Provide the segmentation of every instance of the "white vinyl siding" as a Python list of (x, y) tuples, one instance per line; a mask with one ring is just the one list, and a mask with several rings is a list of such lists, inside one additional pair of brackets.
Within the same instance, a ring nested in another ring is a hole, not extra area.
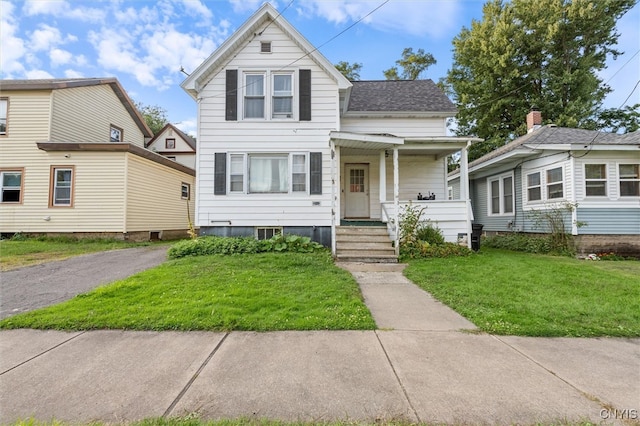
[(391, 134), (400, 137), (420, 137), (427, 136), (436, 137), (446, 135), (446, 119), (441, 117), (427, 118), (393, 118), (385, 117), (384, 119), (378, 118), (343, 118), (340, 130), (346, 132), (373, 134)]
[[(254, 39), (225, 64), (225, 68), (238, 70), (238, 121), (226, 121), (225, 97), (219, 93), (225, 93), (226, 69), (214, 74), (200, 94), (199, 110), (200, 124), (198, 139), (197, 182), (195, 186), (197, 209), (196, 226), (299, 226), (331, 226), (331, 159), (328, 136), (330, 131), (339, 129), (339, 94), (337, 84), (328, 74), (276, 25), (269, 25), (264, 32), (261, 38), (271, 41), (272, 53), (266, 54), (260, 53), (260, 39)], [(309, 176), (305, 177), (307, 190), (288, 194), (272, 193), (258, 193), (246, 194), (248, 187), (245, 174), (244, 191), (233, 192), (230, 187), (230, 155), (254, 153), (279, 155), (278, 154), (322, 152), (322, 195), (309, 194)], [(293, 77), (293, 105), (294, 119), (266, 119), (243, 120), (243, 73), (252, 72), (290, 73)], [(299, 69), (311, 70), (311, 83), (312, 121), (298, 121), (298, 95), (296, 91)], [(227, 192), (224, 196), (214, 195), (214, 156), (220, 152), (227, 152)], [(293, 64), (285, 70), (282, 65)]]

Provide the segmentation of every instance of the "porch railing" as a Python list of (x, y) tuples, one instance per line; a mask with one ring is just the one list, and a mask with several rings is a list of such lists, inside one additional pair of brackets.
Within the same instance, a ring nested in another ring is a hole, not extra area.
[[(421, 217), (421, 221), (429, 222), (441, 229), (446, 242), (459, 242), (459, 236), (463, 234), (467, 236), (467, 240), (470, 241), (471, 227), (471, 223), (473, 216), (469, 201), (463, 200), (444, 200), (440, 201), (430, 200), (428, 201), (400, 201), (399, 206), (400, 213), (409, 204), (418, 208), (425, 207)], [(381, 220), (387, 224), (387, 229), (391, 238), (395, 240), (396, 234), (396, 229), (398, 222), (397, 213), (393, 202), (381, 202), (382, 217)]]

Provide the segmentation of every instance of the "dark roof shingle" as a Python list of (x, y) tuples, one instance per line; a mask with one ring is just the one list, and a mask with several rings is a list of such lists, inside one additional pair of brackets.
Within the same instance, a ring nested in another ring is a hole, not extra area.
[(381, 81), (352, 81), (353, 86), (351, 90), (348, 111), (353, 112), (444, 112), (455, 114), (457, 112), (455, 106), (436, 84), (431, 80), (385, 80)]

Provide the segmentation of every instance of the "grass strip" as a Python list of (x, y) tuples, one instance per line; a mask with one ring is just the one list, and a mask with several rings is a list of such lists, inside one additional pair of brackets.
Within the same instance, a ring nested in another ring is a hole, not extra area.
[(310, 254), (290, 253), (272, 253), (224, 256), (217, 255), (185, 258), (166, 262), (162, 265), (79, 296), (61, 304), (8, 318), (0, 322), (0, 328), (23, 328), (77, 330), (104, 329), (159, 330), (207, 330), (222, 331), (241, 330), (262, 331), (293, 330), (374, 329), (375, 323), (363, 302), (358, 285), (349, 273), (336, 267), (328, 251)]
[(599, 336), (640, 337), (640, 262), (633, 261), (617, 262), (594, 262), (570, 258), (530, 254), (483, 248), (475, 257), (411, 260), (404, 273), (407, 277), (438, 299), (470, 320), (483, 331), (497, 335), (594, 337)]

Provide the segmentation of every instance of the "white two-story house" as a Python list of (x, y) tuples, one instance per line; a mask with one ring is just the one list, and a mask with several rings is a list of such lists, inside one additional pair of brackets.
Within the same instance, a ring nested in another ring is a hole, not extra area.
[[(397, 214), (408, 201), (425, 206), (424, 218), (437, 223), (448, 241), (456, 241), (459, 235), (470, 233), (471, 219), (468, 197), (453, 201), (447, 200), (447, 156), (462, 150), (463, 173), (468, 145), (473, 139), (446, 136), (446, 121), (456, 113), (454, 105), (431, 80), (401, 81), (349, 81), (315, 48), (269, 4), (265, 4), (251, 17), (182, 83), (182, 87), (198, 102), (196, 225), (204, 235), (240, 236), (249, 235), (265, 238), (277, 233), (305, 235), (331, 248), (340, 257), (340, 247), (336, 247), (336, 235), (347, 224), (380, 224), (386, 227), (388, 247), (397, 236)], [(418, 193), (427, 198), (431, 194), (431, 200), (418, 201)]]

